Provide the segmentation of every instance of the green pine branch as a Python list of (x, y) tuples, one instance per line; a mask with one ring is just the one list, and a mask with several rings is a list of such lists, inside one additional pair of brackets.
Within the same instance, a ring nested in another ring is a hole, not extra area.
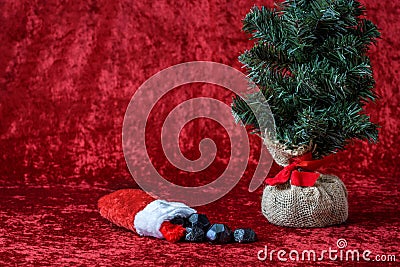
[[(356, 0), (287, 0), (277, 5), (276, 9), (259, 8), (255, 7), (248, 13), (243, 21), (243, 30), (251, 35), (251, 39), (256, 39), (254, 47), (246, 51), (238, 59), (245, 66), (249, 78), (258, 85), (266, 99), (274, 116), (278, 140), (289, 147), (312, 143), (316, 145), (314, 157), (318, 158), (342, 149), (353, 139), (363, 139), (377, 142), (378, 126), (370, 121), (369, 117), (363, 113), (363, 108), (368, 102), (376, 100), (377, 96), (373, 89), (375, 84), (369, 59), (366, 54), (370, 45), (375, 43), (380, 34), (376, 26), (369, 20), (361, 17), (365, 15), (365, 8)], [(259, 127), (257, 119), (246, 102), (237, 95), (233, 100), (232, 109), (235, 119), (257, 131)]]

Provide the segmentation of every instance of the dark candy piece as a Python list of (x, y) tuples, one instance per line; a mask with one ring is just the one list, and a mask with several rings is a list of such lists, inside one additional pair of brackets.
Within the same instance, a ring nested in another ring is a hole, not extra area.
[(194, 213), (195, 214), (190, 215), (187, 220), (188, 222), (188, 227), (193, 228), (193, 227), (197, 227), (203, 229), (205, 233), (206, 232), (210, 225), (210, 223), (206, 215)]
[(228, 243), (231, 241), (232, 237), (232, 232), (229, 228), (229, 227), (223, 224), (213, 224), (209, 229), (206, 234), (207, 240), (211, 242), (212, 243), (217, 243), (221, 244)]
[(185, 241), (192, 242), (200, 242), (204, 241), (205, 237), (205, 233), (202, 228), (196, 227), (191, 228), (187, 227), (186, 230)]
[(170, 223), (178, 225), (182, 225), (183, 227), (187, 227), (188, 225), (188, 223), (187, 218), (182, 217), (180, 216), (176, 216), (178, 217), (174, 217), (171, 221), (170, 219)]
[(234, 240), (235, 242), (244, 243), (248, 243), (257, 241), (257, 236), (255, 232), (251, 229), (249, 228), (246, 228), (242, 229), (236, 229), (234, 232)]

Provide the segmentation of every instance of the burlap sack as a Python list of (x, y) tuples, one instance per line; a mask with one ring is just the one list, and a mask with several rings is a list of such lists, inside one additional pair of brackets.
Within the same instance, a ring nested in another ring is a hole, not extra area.
[(294, 148), (290, 149), (289, 149), (278, 141), (271, 137), (270, 133), (267, 132), (267, 128), (266, 131), (261, 137), (263, 140), (264, 145), (266, 146), (269, 151), (275, 162), (281, 166), (285, 166), (289, 165), (289, 161), (291, 158), (300, 156), (308, 152), (312, 151), (313, 147), (312, 142), (308, 145), (298, 146)]
[[(280, 226), (293, 227), (321, 227), (343, 223), (348, 217), (348, 210), (347, 191), (345, 186), (339, 178), (333, 175), (327, 175), (321, 174), (314, 186), (310, 187), (304, 187), (291, 185), (289, 180), (286, 184), (274, 186), (267, 185), (264, 190), (261, 204), (262, 212), (269, 222)], [(282, 166), (288, 166), (290, 158), (300, 156), (308, 152), (312, 151), (313, 145), (298, 147), (294, 149), (287, 149), (276, 141), (271, 140), (264, 135), (264, 142), (276, 162)]]
[(321, 175), (314, 186), (310, 187), (291, 186), (289, 182), (278, 186), (266, 186), (264, 190), (261, 204), (262, 212), (269, 222), (280, 226), (295, 227), (321, 227), (343, 223), (348, 218), (348, 213), (347, 190), (343, 183), (338, 177), (331, 175)]

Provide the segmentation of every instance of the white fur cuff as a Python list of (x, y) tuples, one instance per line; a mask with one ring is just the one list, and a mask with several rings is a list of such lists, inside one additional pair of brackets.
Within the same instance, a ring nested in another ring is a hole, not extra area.
[(150, 236), (158, 238), (163, 238), (163, 236), (159, 230), (161, 225), (164, 221), (168, 221), (176, 217), (180, 216), (185, 218), (197, 211), (184, 204), (179, 202), (170, 202), (163, 200), (155, 200), (150, 203), (141, 211), (136, 214), (134, 221), (134, 226), (138, 234), (142, 236)]

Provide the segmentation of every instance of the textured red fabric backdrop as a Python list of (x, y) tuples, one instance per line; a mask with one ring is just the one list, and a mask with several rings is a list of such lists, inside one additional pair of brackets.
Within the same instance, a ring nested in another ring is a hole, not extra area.
[[(339, 154), (337, 163), (326, 170), (339, 175), (349, 188), (350, 213), (348, 222), (341, 226), (322, 229), (289, 229), (270, 225), (259, 212), (261, 189), (249, 194), (247, 187), (257, 162), (261, 141), (251, 135), (251, 155), (246, 173), (233, 191), (218, 201), (200, 208), (214, 221), (226, 222), (233, 227), (245, 226), (254, 227), (261, 241), (250, 245), (213, 246), (206, 244), (186, 244), (170, 245), (163, 241), (141, 238), (111, 225), (99, 216), (96, 205), (98, 197), (120, 188), (136, 187), (123, 158), (121, 135), (123, 116), (131, 97), (143, 82), (157, 72), (172, 65), (188, 61), (205, 60), (223, 63), (240, 69), (237, 56), (252, 44), (241, 30), (241, 20), (253, 5), (271, 5), (272, 1), (230, 1), (226, 0), (174, 1), (31, 1), (5, 1), (0, 2), (0, 135), (0, 264), (17, 264), (54, 265), (146, 263), (151, 264), (200, 264), (215, 265), (223, 261), (232, 265), (267, 264), (257, 260), (257, 251), (267, 245), (273, 249), (326, 249), (330, 246), (335, 248), (337, 239), (346, 238), (350, 248), (369, 249), (375, 254), (396, 254), (399, 261), (399, 178), (399, 114), (400, 2), (365, 0), (368, 18), (380, 26), (382, 38), (370, 53), (378, 93), (382, 98), (367, 109), (373, 120), (381, 125), (379, 143), (374, 145), (358, 142)], [(181, 173), (170, 165), (163, 156), (159, 141), (159, 134), (163, 119), (174, 106), (195, 96), (209, 96), (230, 104), (232, 93), (216, 86), (197, 84), (178, 88), (163, 98), (149, 122), (148, 152), (159, 171), (170, 180), (182, 185), (194, 186), (210, 182), (222, 173), (230, 156), (226, 133), (222, 128), (209, 120), (198, 120), (185, 127), (181, 139), (183, 154), (192, 159), (199, 157), (198, 144), (203, 137), (211, 137), (219, 148), (218, 156), (212, 165), (200, 175)]]

